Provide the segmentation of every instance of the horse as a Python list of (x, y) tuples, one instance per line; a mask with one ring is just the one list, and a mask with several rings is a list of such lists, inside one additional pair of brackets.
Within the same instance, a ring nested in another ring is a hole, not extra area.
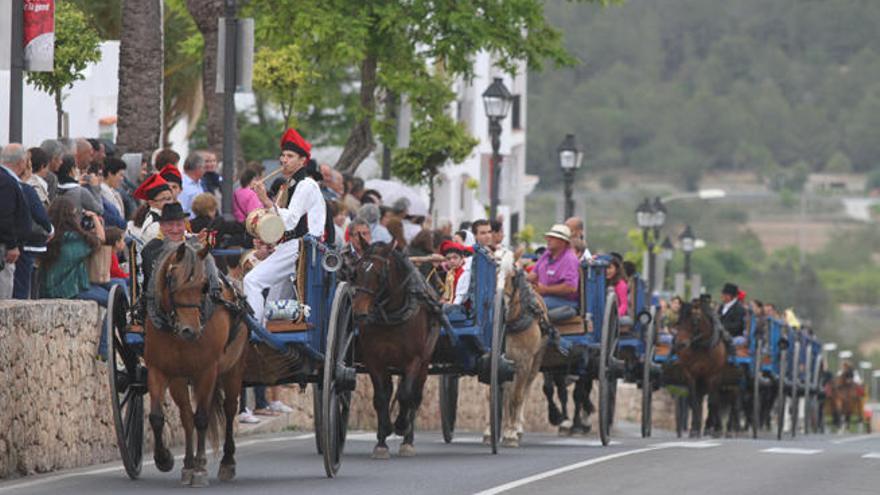
[(721, 422), (719, 413), (721, 380), (722, 374), (727, 363), (727, 352), (721, 337), (721, 331), (708, 304), (696, 300), (684, 305), (680, 311), (677, 325), (678, 331), (673, 342), (673, 350), (678, 356), (679, 365), (688, 384), (691, 415), (691, 424), (690, 437), (699, 437), (702, 432), (701, 424), (703, 415), (702, 410), (703, 399), (708, 395), (709, 401), (709, 413), (707, 419), (707, 427), (711, 426), (716, 434), (720, 433)]
[[(548, 338), (549, 323), (546, 305), (527, 280), (524, 271), (510, 267), (501, 266), (501, 271), (504, 282), (504, 298), (507, 309), (504, 322), (506, 335), (505, 346), (505, 357), (514, 363), (515, 373), (512, 381), (504, 384), (502, 415), (502, 445), (506, 447), (519, 447), (524, 428), (524, 408), (531, 385), (540, 370)], [(488, 426), (484, 433), (484, 443), (489, 440), (491, 435)]]
[(827, 395), (829, 399), (832, 415), (832, 421), (838, 432), (843, 432), (850, 428), (852, 416), (856, 418), (858, 427), (863, 422), (862, 403), (863, 391), (859, 385), (853, 382), (852, 378), (845, 373), (836, 377), (826, 385)]
[[(414, 439), (414, 425), (416, 413), (421, 404), (423, 388), (427, 377), (429, 364), (439, 335), (439, 326), (434, 322), (439, 303), (432, 307), (429, 289), (420, 273), (393, 244), (377, 243), (370, 246), (355, 267), (353, 286), (352, 312), (359, 329), (357, 348), (362, 363), (369, 374), (374, 390), (373, 405), (378, 417), (377, 443), (371, 457), (378, 459), (390, 459), (386, 438), (392, 433), (405, 437), (398, 451), (401, 457), (415, 456)], [(398, 417), (391, 425), (392, 369), (403, 373), (397, 388), (395, 400), (399, 407)]]
[[(166, 389), (170, 389), (171, 396), (178, 407), (185, 434), (185, 454), (181, 476), (182, 484), (194, 487), (208, 486), (205, 447), (206, 436), (210, 436), (215, 450), (217, 450), (217, 432), (225, 423), (225, 439), (218, 477), (221, 481), (231, 481), (235, 476), (235, 469), (233, 428), (237, 411), (246, 354), (248, 332), (243, 330), (241, 319), (244, 309), (241, 300), (230, 285), (217, 282), (216, 267), (208, 254), (208, 247), (198, 250), (184, 242), (164, 253), (157, 262), (151, 288), (152, 297), (148, 304), (145, 334), (144, 360), (149, 370), (147, 381), (151, 404), (149, 420), (154, 436), (154, 459), (158, 469), (166, 473), (173, 468), (174, 458), (163, 441), (164, 416), (162, 405)], [(195, 414), (190, 397), (189, 385), (193, 386), (196, 403)], [(197, 431), (197, 453), (193, 452), (193, 428)]]

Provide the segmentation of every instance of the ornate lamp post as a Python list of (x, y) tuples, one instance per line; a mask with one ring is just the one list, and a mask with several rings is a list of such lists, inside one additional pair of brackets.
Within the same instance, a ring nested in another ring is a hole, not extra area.
[(648, 264), (646, 271), (648, 275), (647, 279), (649, 291), (653, 292), (652, 278), (653, 264), (653, 250), (654, 246), (652, 230), (655, 226), (655, 215), (654, 206), (647, 197), (635, 210), (637, 224), (642, 230), (643, 236), (643, 240), (647, 248), (648, 254)]
[(684, 230), (680, 235), (679, 238), (685, 258), (685, 276), (688, 281), (691, 276), (691, 255), (695, 248), (696, 238), (690, 225), (687, 225)]
[(565, 138), (557, 149), (559, 160), (559, 165), (562, 170), (564, 175), (565, 207), (565, 219), (574, 216), (574, 203), (572, 197), (572, 191), (575, 171), (581, 166), (583, 155), (579, 150), (573, 134), (567, 134)]
[(501, 159), (499, 151), (500, 147), (500, 136), (502, 131), (501, 122), (508, 114), (512, 101), (511, 95), (501, 79), (496, 77), (491, 84), (482, 95), (486, 115), (489, 120), (489, 132), (491, 139), (492, 151), (490, 202), (490, 218), (494, 220), (497, 216), (497, 210), (499, 199), (500, 165)]

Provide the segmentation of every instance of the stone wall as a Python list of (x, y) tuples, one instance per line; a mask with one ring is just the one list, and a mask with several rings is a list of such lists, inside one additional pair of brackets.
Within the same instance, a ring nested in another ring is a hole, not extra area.
[[(92, 302), (52, 300), (34, 301), (0, 301), (0, 451), (0, 478), (39, 473), (109, 461), (118, 458), (110, 402), (106, 364), (95, 359), (103, 310)], [(457, 431), (482, 431), (487, 424), (488, 400), (487, 387), (466, 376), (460, 382)], [(289, 427), (310, 431), (313, 423), (311, 386), (303, 392), (297, 387), (285, 387), (281, 389), (282, 399), (294, 407), (294, 413), (275, 421), (258, 431), (275, 431)], [(359, 376), (351, 413), (350, 429), (374, 430), (376, 421), (372, 406), (372, 388), (366, 376)], [(426, 385), (423, 404), (416, 424), (420, 429), (435, 430), (440, 428), (437, 377), (430, 377)], [(546, 403), (541, 392), (541, 381), (537, 380), (532, 386), (526, 410), (526, 430), (531, 431), (554, 431), (546, 422)], [(632, 386), (621, 384), (618, 394), (617, 418), (638, 421), (640, 412), (640, 392)], [(672, 408), (665, 391), (654, 396), (654, 427), (672, 427)], [(179, 444), (182, 436), (176, 408), (169, 406), (170, 399), (166, 398), (165, 405), (167, 420), (165, 438), (173, 444)], [(147, 452), (152, 452), (148, 423), (145, 422)]]

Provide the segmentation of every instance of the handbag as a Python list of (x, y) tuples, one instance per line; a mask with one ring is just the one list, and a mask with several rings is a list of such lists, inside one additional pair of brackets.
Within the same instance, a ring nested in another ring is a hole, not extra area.
[(87, 264), (88, 273), (90, 282), (94, 284), (104, 284), (110, 282), (110, 270), (113, 246), (102, 245), (94, 250), (89, 257)]

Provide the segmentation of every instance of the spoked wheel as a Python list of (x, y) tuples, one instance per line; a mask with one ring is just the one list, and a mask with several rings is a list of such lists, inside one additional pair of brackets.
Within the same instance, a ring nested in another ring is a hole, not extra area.
[(654, 320), (656, 314), (656, 310), (654, 306), (650, 307), (651, 321), (647, 326), (644, 337), (644, 358), (642, 370), (642, 410), (641, 433), (642, 437), (646, 438), (651, 436), (652, 421), (652, 395), (653, 391), (652, 378), (652, 372), (655, 346), (654, 346), (656, 327)]
[(313, 403), (313, 423), (316, 447), (317, 452), (319, 455), (323, 455), (322, 441), (321, 435), (322, 429), (321, 423), (322, 407), (322, 386), (316, 383), (312, 385)]
[(502, 376), (502, 362), (505, 344), (504, 329), (503, 291), (496, 290), (493, 309), (493, 321), (492, 344), (490, 363), (490, 427), (491, 437), (490, 442), (492, 454), (497, 454), (501, 436), (502, 423), (503, 383), (506, 378)]
[(143, 397), (146, 391), (146, 369), (140, 363), (138, 354), (126, 343), (125, 336), (127, 332), (128, 316), (128, 304), (122, 289), (114, 284), (111, 289), (108, 298), (107, 315), (104, 332), (108, 340), (106, 354), (114, 423), (117, 436), (117, 443), (126, 473), (133, 480), (138, 478), (141, 472), (143, 456), (144, 426), (144, 412)]
[(681, 438), (688, 427), (689, 407), (688, 397), (684, 396), (680, 396), (675, 399), (675, 411), (676, 433), (678, 438)]
[(785, 411), (786, 397), (784, 384), (785, 380), (787, 360), (787, 349), (781, 347), (780, 351), (779, 366), (779, 373), (777, 385), (776, 409), (777, 425), (777, 439), (781, 441), (784, 428), (785, 416)]
[(799, 403), (798, 391), (799, 377), (800, 343), (799, 338), (796, 337), (794, 342), (792, 362), (791, 385), (790, 389), (791, 397), (790, 409), (791, 429), (791, 437), (794, 438), (796, 436), (798, 427)]
[(439, 395), (440, 413), (442, 432), (444, 442), (448, 444), (453, 440), (457, 413), (457, 407), (459, 384), (459, 375), (439, 375)]
[(321, 404), (322, 408), (321, 421), (321, 449), (323, 453), (326, 476), (333, 478), (337, 474), (340, 467), (346, 438), (351, 398), (351, 393), (354, 389), (356, 381), (356, 371), (354, 367), (354, 341), (355, 331), (352, 313), (351, 295), (347, 283), (343, 282), (337, 286), (332, 305), (328, 330), (324, 365)]
[(609, 291), (607, 295), (602, 328), (599, 367), (599, 431), (602, 444), (607, 446), (610, 442), (614, 411), (614, 403), (616, 392), (616, 381), (617, 377), (615, 363), (616, 359), (614, 355), (617, 347), (619, 330), (618, 313), (616, 297), (613, 291)]
[(763, 340), (759, 337), (756, 341), (756, 346), (753, 358), (752, 383), (752, 406), (751, 417), (752, 433), (753, 439), (757, 439), (760, 426), (760, 414), (761, 410), (760, 391), (762, 373), (763, 351)]
[(804, 394), (804, 411), (803, 432), (804, 436), (810, 434), (811, 420), (812, 416), (811, 415), (813, 392), (812, 379), (812, 346), (808, 343), (805, 356)]

